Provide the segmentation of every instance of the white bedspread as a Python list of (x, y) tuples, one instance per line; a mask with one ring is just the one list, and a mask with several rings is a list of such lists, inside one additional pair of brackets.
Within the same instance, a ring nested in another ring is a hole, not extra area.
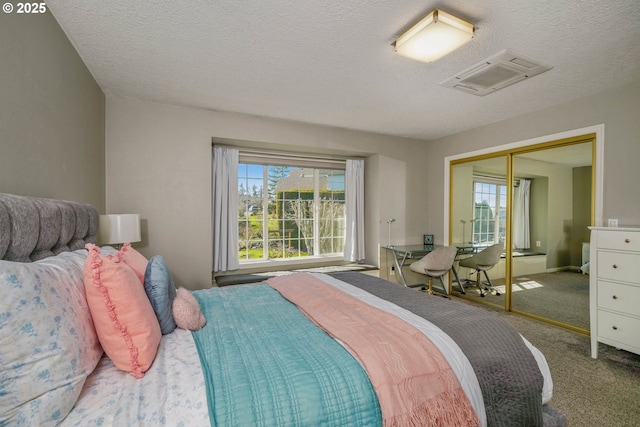
[(136, 379), (131, 375), (117, 369), (107, 357), (103, 356), (97, 368), (86, 381), (77, 404), (61, 425), (68, 426), (209, 426), (209, 417), (206, 391), (199, 357), (191, 333), (180, 328), (170, 334), (163, 336), (157, 356), (150, 370), (140, 379)]

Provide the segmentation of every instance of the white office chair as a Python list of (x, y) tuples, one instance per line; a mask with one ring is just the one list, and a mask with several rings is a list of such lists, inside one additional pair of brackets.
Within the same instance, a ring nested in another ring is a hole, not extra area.
[(487, 271), (494, 267), (499, 261), (504, 248), (502, 243), (492, 245), (471, 257), (463, 259), (459, 262), (459, 266), (476, 270), (476, 284), (480, 292), (481, 297), (485, 296), (480, 278), (481, 272), (483, 272), (487, 280), (487, 284), (484, 288), (485, 291), (494, 292), (496, 296), (501, 296), (500, 292), (495, 288), (493, 286), (487, 273)]
[(453, 246), (446, 246), (437, 248), (429, 253), (421, 259), (409, 265), (411, 270), (417, 273), (425, 275), (428, 277), (428, 285), (427, 292), (433, 295), (432, 279), (437, 278), (440, 280), (444, 293), (448, 298), (449, 294), (448, 289), (444, 282), (443, 277), (448, 271), (452, 269), (454, 260), (457, 252), (457, 248)]

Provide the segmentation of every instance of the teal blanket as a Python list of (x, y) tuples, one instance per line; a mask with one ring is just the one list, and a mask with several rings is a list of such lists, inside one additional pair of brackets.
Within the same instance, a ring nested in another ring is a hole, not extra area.
[(363, 368), (344, 348), (304, 316), (296, 307), (267, 285), (259, 284), (210, 289), (193, 292), (207, 320), (206, 326), (193, 334), (200, 357), (206, 382), (211, 426), (378, 426), (383, 423), (376, 395)]

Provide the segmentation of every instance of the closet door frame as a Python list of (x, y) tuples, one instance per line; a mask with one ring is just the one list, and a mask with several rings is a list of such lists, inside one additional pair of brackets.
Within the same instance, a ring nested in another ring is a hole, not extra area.
[[(529, 152), (550, 149), (592, 141), (592, 148), (591, 225), (598, 226), (603, 226), (603, 163), (604, 141), (604, 124), (589, 127), (531, 139), (451, 156), (445, 158), (445, 180), (444, 227), (445, 245), (452, 243), (453, 225), (451, 219), (453, 204), (452, 186), (454, 166), (474, 161), (501, 157), (505, 157), (506, 169), (507, 193), (507, 215), (506, 222), (507, 228), (505, 246), (506, 257), (505, 278), (512, 278), (512, 234), (511, 230), (513, 218), (513, 183), (514, 175), (513, 164), (514, 156)], [(588, 334), (586, 330), (512, 308), (512, 297), (511, 280), (505, 280), (506, 285), (505, 294), (505, 303), (503, 309), (527, 316), (536, 318), (578, 332)]]

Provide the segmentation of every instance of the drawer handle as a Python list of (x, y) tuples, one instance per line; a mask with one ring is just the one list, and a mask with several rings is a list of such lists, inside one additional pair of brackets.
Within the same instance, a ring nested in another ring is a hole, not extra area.
[(612, 297), (615, 301), (618, 297), (616, 295), (613, 295)]
[(626, 238), (625, 241), (625, 243), (630, 243), (630, 239)]
[(619, 328), (617, 326), (613, 326), (612, 328), (613, 330), (617, 330)]
[(616, 269), (619, 267), (615, 264), (614, 263), (612, 267), (615, 269)]

